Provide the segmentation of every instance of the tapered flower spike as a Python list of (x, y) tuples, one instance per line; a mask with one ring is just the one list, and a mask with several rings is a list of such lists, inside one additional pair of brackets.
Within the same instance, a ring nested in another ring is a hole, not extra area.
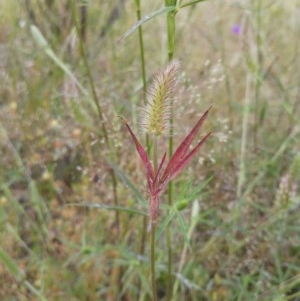
[(153, 82), (149, 89), (147, 93), (147, 101), (146, 105), (141, 110), (141, 120), (140, 124), (141, 128), (148, 134), (155, 135), (153, 136), (167, 135), (169, 132), (171, 113), (172, 111), (171, 106), (172, 100), (174, 96), (174, 88), (176, 80), (176, 74), (178, 70), (179, 66), (179, 61), (174, 60), (162, 71), (161, 71), (154, 77)]
[(210, 107), (200, 118), (193, 128), (176, 150), (169, 161), (164, 171), (163, 168), (166, 156), (166, 152), (163, 156), (157, 170), (154, 169), (145, 150), (139, 142), (135, 135), (126, 121), (125, 124), (132, 138), (138, 153), (145, 167), (149, 194), (149, 205), (150, 225), (156, 222), (159, 211), (159, 197), (170, 181), (176, 177), (188, 164), (196, 154), (197, 152), (207, 139), (211, 133), (209, 133), (201, 139), (195, 147), (190, 151), (188, 151), (192, 143), (209, 113)]

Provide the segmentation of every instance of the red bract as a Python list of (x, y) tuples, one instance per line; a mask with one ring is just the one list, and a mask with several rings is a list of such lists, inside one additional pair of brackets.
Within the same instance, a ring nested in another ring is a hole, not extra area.
[(210, 107), (200, 118), (194, 127), (182, 142), (171, 157), (164, 171), (163, 170), (163, 165), (166, 157), (166, 153), (164, 154), (156, 171), (154, 169), (145, 150), (139, 142), (126, 121), (125, 124), (130, 133), (137, 150), (145, 168), (150, 199), (150, 217), (151, 223), (155, 223), (158, 215), (159, 207), (159, 197), (160, 195), (171, 180), (175, 178), (189, 163), (199, 149), (204, 143), (211, 133), (209, 133), (201, 139), (193, 149), (189, 151), (189, 149), (198, 132), (209, 112)]

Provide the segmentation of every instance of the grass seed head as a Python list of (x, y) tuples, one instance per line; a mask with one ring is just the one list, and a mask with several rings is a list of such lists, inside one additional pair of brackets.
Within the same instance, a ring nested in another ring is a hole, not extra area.
[(149, 89), (147, 93), (147, 102), (145, 106), (141, 109), (141, 128), (147, 133), (155, 136), (168, 135), (170, 126), (170, 120), (172, 112), (172, 107), (174, 96), (174, 90), (176, 79), (176, 75), (179, 68), (179, 63), (176, 59), (168, 64), (165, 70), (161, 71), (155, 76), (152, 84)]

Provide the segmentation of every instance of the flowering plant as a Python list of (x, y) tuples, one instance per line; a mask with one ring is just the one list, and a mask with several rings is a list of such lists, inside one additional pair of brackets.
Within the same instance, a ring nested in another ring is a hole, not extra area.
[(131, 129), (127, 122), (124, 122), (131, 136), (137, 151), (143, 163), (146, 173), (149, 196), (149, 206), (150, 210), (149, 214), (150, 218), (150, 225), (156, 222), (159, 210), (159, 197), (170, 181), (176, 177), (188, 164), (207, 139), (211, 133), (209, 133), (203, 137), (193, 149), (189, 151), (189, 149), (198, 132), (209, 112), (210, 107), (200, 118), (193, 128), (178, 147), (171, 157), (164, 170), (163, 167), (166, 157), (166, 151), (164, 154), (156, 171), (150, 161), (147, 153)]

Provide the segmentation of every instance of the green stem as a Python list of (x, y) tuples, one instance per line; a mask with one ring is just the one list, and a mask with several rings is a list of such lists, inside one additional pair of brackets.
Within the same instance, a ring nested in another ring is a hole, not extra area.
[(247, 142), (248, 135), (249, 115), (250, 98), (251, 80), (251, 76), (248, 72), (246, 80), (246, 88), (244, 100), (243, 114), (242, 127), (242, 132), (240, 152), (239, 172), (238, 174), (237, 189), (236, 196), (237, 204), (234, 211), (234, 220), (236, 224), (240, 221), (240, 216), (241, 218), (240, 212), (243, 199), (242, 200), (243, 187), (246, 180), (246, 164)]
[(181, 6), (181, 3), (179, 7), (180, 9), (183, 8), (187, 7), (193, 5), (194, 5), (201, 2), (208, 1), (206, 0), (193, 0), (195, 1), (191, 1), (183, 4)]
[[(147, 85), (146, 80), (145, 58), (144, 55), (144, 46), (143, 37), (142, 26), (139, 26), (138, 28), (138, 32), (140, 51), (141, 68), (142, 74), (143, 87), (144, 95), (144, 103), (146, 103), (146, 97), (145, 99)], [(141, 20), (141, 15), (140, 0), (135, 0), (136, 6), (137, 21)]]
[[(145, 57), (144, 52), (145, 54), (144, 48), (144, 44), (143, 35), (142, 26), (140, 26), (139, 25), (138, 30), (139, 43), (140, 51), (141, 68), (143, 87), (143, 95), (144, 105), (146, 105), (146, 97), (147, 87), (146, 74)], [(141, 13), (140, 0), (135, 0), (136, 6), (137, 21), (141, 20)], [(149, 156), (150, 150), (150, 140), (148, 135), (146, 133), (146, 138), (147, 152)]]
[[(111, 146), (106, 127), (104, 118), (98, 97), (96, 91), (90, 67), (88, 63), (87, 56), (81, 34), (80, 33), (81, 30), (78, 21), (76, 6), (76, 4), (74, 0), (72, 2), (72, 16), (74, 23), (79, 43), (79, 48), (81, 57), (83, 61), (87, 74), (88, 80), (92, 94), (92, 98), (96, 106), (105, 142), (108, 147), (110, 155), (114, 153), (110, 149)], [(112, 168), (110, 171), (113, 185), (114, 205), (118, 206), (117, 185), (117, 181), (114, 170)], [(119, 212), (115, 211), (116, 226), (119, 232), (120, 231)]]
[[(146, 97), (147, 87), (146, 74), (145, 59), (145, 55), (143, 35), (142, 26), (138, 26), (138, 35), (140, 51), (141, 71), (142, 76), (143, 88), (143, 101), (146, 106)], [(147, 217), (143, 217), (143, 225), (139, 253), (140, 251), (140, 255), (143, 255), (145, 251), (145, 245), (147, 230)], [(140, 0), (135, 0), (137, 20), (141, 20), (141, 9)], [(150, 154), (150, 142), (149, 137), (146, 133), (146, 138), (147, 152), (149, 156)], [(141, 281), (139, 281), (138, 286), (138, 292), (142, 292), (141, 287)], [(142, 298), (142, 294), (140, 294), (140, 299)]]
[[(173, 264), (172, 251), (172, 235), (170, 225), (168, 225), (166, 229), (167, 257), (168, 255), (167, 272), (167, 290), (166, 292), (167, 296), (166, 300), (171, 300), (172, 296), (172, 268)], [(173, 60), (174, 54), (175, 45), (176, 27), (176, 10), (168, 13), (167, 16), (167, 28), (168, 50), (168, 59), (169, 61)], [(173, 151), (173, 118), (171, 113), (170, 123), (169, 140), (169, 159), (172, 155)], [(174, 187), (171, 181), (168, 187), (168, 204), (171, 208), (173, 201)], [(165, 0), (165, 7), (172, 6), (176, 6), (176, 0)], [(171, 103), (171, 107), (173, 107), (173, 103)]]
[[(145, 253), (145, 245), (147, 234), (147, 230), (148, 216), (144, 216), (143, 219), (142, 233), (141, 236), (139, 249), (139, 253), (140, 255), (144, 255)], [(142, 301), (144, 298), (143, 290), (141, 289), (142, 285), (142, 282), (140, 278), (139, 277), (137, 284), (137, 296), (136, 300)]]
[(87, 59), (87, 57), (84, 45), (80, 31), (81, 31), (78, 21), (75, 1), (74, 3), (74, 0), (72, 2), (72, 15), (77, 35), (79, 43), (79, 48), (81, 57), (83, 61), (85, 69), (86, 69), (88, 80), (89, 82), (92, 95), (92, 98), (96, 106), (102, 129), (105, 141), (108, 146), (110, 143), (106, 127), (105, 126), (105, 122), (100, 104), (96, 91), (93, 78), (91, 72)]
[[(171, 234), (172, 234), (170, 225), (167, 226), (166, 231), (167, 251), (168, 260), (167, 271), (168, 276), (167, 285), (167, 300), (171, 300), (172, 296), (172, 289), (173, 275), (172, 277), (173, 268), (172, 270), (173, 265), (172, 246), (172, 238)], [(170, 191), (173, 191), (173, 189), (171, 186)], [(173, 199), (171, 198), (170, 198), (171, 201)], [(172, 197), (172, 194), (170, 194), (171, 196)]]
[(155, 172), (157, 171), (158, 167), (158, 138), (156, 135), (153, 139), (153, 164)]
[(167, 13), (167, 32), (168, 38), (167, 36), (168, 42), (168, 60), (170, 61), (172, 60), (174, 56), (175, 42), (176, 23), (175, 21), (176, 11), (176, 10), (175, 10)]
[[(220, 50), (221, 56), (221, 63), (224, 71), (225, 79), (224, 83), (227, 94), (228, 104), (227, 102), (229, 120), (231, 128), (233, 127), (232, 120), (233, 120), (232, 103), (232, 95), (229, 72), (230, 74), (230, 68), (229, 68), (226, 62), (226, 51), (224, 46), (226, 45), (225, 41), (224, 40), (222, 18), (220, 17), (217, 23), (217, 28), (219, 39), (219, 43), (218, 45)], [(222, 16), (222, 14), (219, 10), (219, 15)]]
[(152, 295), (153, 301), (157, 301), (157, 292), (155, 274), (155, 233), (156, 227), (155, 223), (152, 223), (151, 226), (151, 250), (150, 263), (151, 267), (150, 268), (151, 273), (151, 277)]
[(255, 31), (256, 53), (256, 58), (255, 65), (256, 63), (255, 74), (255, 93), (254, 100), (255, 104), (254, 117), (254, 132), (253, 136), (254, 140), (254, 149), (258, 148), (257, 147), (257, 132), (259, 128), (259, 111), (263, 108), (264, 104), (261, 104), (261, 102), (259, 98), (260, 96), (260, 90), (262, 82), (262, 77), (261, 79), (262, 74), (261, 70), (262, 62), (261, 38), (260, 36), (261, 30), (261, 14), (262, 16), (261, 7), (262, 5), (261, 0), (257, 0), (255, 4), (256, 4), (255, 10), (256, 14), (255, 20), (256, 26)]

